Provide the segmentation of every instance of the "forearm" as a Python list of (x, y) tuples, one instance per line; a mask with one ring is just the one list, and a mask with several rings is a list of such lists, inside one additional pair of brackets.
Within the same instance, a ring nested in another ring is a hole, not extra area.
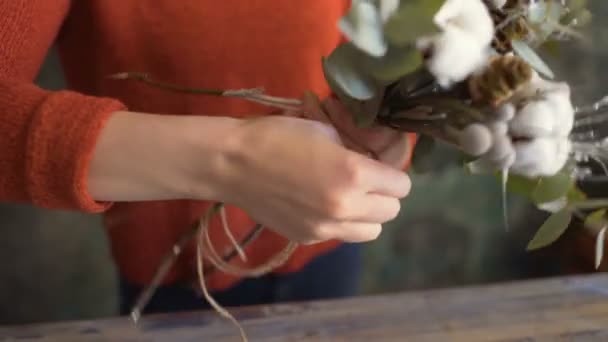
[(205, 199), (214, 200), (220, 198), (222, 184), (231, 145), (228, 138), (241, 120), (221, 117), (158, 115), (128, 112), (115, 112), (103, 130), (97, 143), (90, 165), (88, 175), (88, 190), (93, 198), (99, 201), (136, 201), (182, 199)]

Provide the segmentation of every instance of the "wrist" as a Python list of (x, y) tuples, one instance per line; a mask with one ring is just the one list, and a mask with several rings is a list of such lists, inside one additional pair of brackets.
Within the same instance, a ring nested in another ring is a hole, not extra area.
[(244, 152), (244, 145), (239, 133), (243, 120), (226, 117), (191, 117), (184, 124), (182, 132), (183, 145), (185, 149), (176, 171), (182, 181), (176, 190), (181, 196), (191, 199), (220, 201), (225, 202), (231, 200), (231, 193), (235, 186), (237, 176), (241, 173), (238, 165), (242, 163)]
[(225, 175), (226, 161), (230, 155), (230, 148), (225, 139), (240, 120), (225, 118), (162, 115), (128, 112), (117, 112), (112, 115), (100, 136), (89, 168), (88, 181), (89, 192), (94, 199), (100, 201), (138, 201), (184, 199), (205, 199), (214, 200), (221, 197)]

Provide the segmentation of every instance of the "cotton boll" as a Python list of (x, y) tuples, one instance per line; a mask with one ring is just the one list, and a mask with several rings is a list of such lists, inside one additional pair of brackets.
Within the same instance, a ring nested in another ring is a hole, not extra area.
[(430, 52), (430, 57), (426, 62), (428, 70), (432, 73), (441, 87), (448, 88), (453, 84), (463, 81), (472, 73), (484, 66), (488, 58), (489, 49), (479, 44), (478, 40), (461, 29), (457, 27), (450, 26), (443, 32), (433, 37), (419, 39), (416, 46), (421, 50)]
[(489, 128), (493, 135), (500, 135), (504, 136), (508, 134), (508, 123), (505, 121), (495, 121), (487, 124), (488, 128)]
[(570, 95), (570, 87), (565, 83), (559, 83), (544, 80), (536, 74), (530, 83), (525, 87), (523, 96), (530, 98), (538, 98), (528, 104), (518, 113), (517, 113), (511, 124), (511, 131), (515, 136), (537, 137), (544, 136), (565, 137), (569, 135), (572, 130), (574, 122), (574, 108), (571, 102)]
[(459, 133), (459, 144), (461, 149), (466, 153), (473, 156), (479, 156), (487, 152), (492, 145), (492, 141), (493, 139), (492, 134), (486, 126), (476, 123), (468, 126)]
[(517, 174), (531, 178), (543, 176), (551, 176), (556, 174), (563, 168), (567, 161), (569, 156), (571, 146), (568, 139), (539, 138), (531, 141), (524, 141), (515, 143), (516, 158), (511, 168), (512, 173)]
[(562, 88), (556, 90), (546, 94), (546, 101), (553, 109), (555, 120), (555, 124), (553, 127), (553, 135), (560, 137), (566, 137), (571, 133), (574, 123), (574, 115), (575, 111), (570, 99), (570, 92), (569, 88), (566, 84), (562, 84)]
[(384, 55), (388, 48), (384, 36), (382, 19), (378, 10), (374, 4), (366, 1), (359, 0), (352, 2), (351, 8), (346, 16), (340, 19), (338, 26), (342, 33), (356, 46), (360, 49), (373, 56), (379, 57)]
[(479, 45), (486, 46), (490, 44), (494, 36), (494, 25), (487, 7), (481, 0), (446, 0), (435, 16), (434, 21), (441, 29), (446, 30), (450, 27), (458, 27), (476, 38)]
[(493, 137), (493, 144), (489, 151), (482, 157), (483, 161), (487, 164), (492, 165), (495, 170), (500, 170), (508, 168), (512, 165), (515, 160), (516, 156), (516, 152), (510, 138), (506, 135), (495, 134)]
[(530, 84), (531, 89), (529, 91), (535, 94), (539, 94), (543, 99), (552, 109), (554, 117), (554, 125), (552, 128), (552, 134), (559, 137), (568, 136), (572, 130), (574, 122), (574, 108), (571, 102), (571, 91), (569, 85), (564, 82), (553, 82), (544, 79), (537, 74), (535, 74)]
[(528, 104), (518, 112), (510, 122), (509, 129), (510, 135), (521, 137), (539, 137), (550, 136), (556, 123), (555, 122), (555, 109), (545, 101), (535, 101)]

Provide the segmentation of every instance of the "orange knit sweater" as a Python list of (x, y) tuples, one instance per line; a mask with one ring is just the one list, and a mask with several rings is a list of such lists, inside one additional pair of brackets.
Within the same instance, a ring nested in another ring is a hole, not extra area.
[[(89, 197), (85, 181), (87, 168), (98, 134), (111, 113), (123, 109), (154, 113), (225, 115), (240, 117), (268, 112), (266, 108), (238, 100), (179, 94), (153, 89), (133, 82), (108, 80), (106, 75), (123, 71), (145, 71), (159, 79), (190, 86), (231, 89), (263, 86), (273, 96), (300, 97), (305, 90), (312, 90), (321, 96), (327, 96), (330, 92), (321, 72), (320, 57), (329, 53), (341, 39), (335, 23), (347, 8), (347, 0), (318, 0), (296, 1), (259, 0), (254, 1), (162, 0), (147, 1), (135, 0), (110, 1), (104, 0), (71, 1), (67, 0), (11, 0), (0, 2), (0, 151), (0, 200), (31, 203), (48, 208), (74, 209), (93, 213), (104, 212), (113, 254), (121, 272), (129, 281), (143, 285), (149, 282), (162, 257), (186, 228), (202, 214), (208, 203), (189, 201), (164, 201), (140, 203), (115, 203), (110, 206), (101, 205)], [(57, 42), (70, 91), (44, 91), (32, 83), (49, 47)], [(286, 241), (275, 233), (267, 231), (247, 249), (249, 267), (264, 262), (283, 247)], [(335, 247), (336, 241), (317, 245), (300, 247), (286, 265), (277, 272), (296, 271), (314, 257)], [(195, 273), (194, 248), (188, 248), (164, 282), (191, 281)], [(237, 239), (242, 238), (254, 224), (240, 209), (229, 207), (228, 212), (229, 223)], [(210, 289), (223, 289), (234, 284), (239, 279), (216, 271), (208, 280)], [(211, 228), (214, 244), (220, 252), (229, 244), (216, 219)]]

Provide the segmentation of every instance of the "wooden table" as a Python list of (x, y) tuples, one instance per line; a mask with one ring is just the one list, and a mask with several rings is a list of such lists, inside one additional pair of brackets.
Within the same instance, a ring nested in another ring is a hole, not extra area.
[[(541, 280), (476, 287), (393, 294), (336, 301), (240, 308), (232, 311), (243, 324), (251, 341), (464, 341), (468, 342), (483, 341), (519, 342), (546, 341), (608, 341), (608, 273), (595, 275)], [(38, 342), (47, 341), (170, 341), (174, 342), (207, 341), (239, 341), (237, 332), (231, 324), (211, 312), (146, 316), (137, 328), (126, 318), (16, 327), (0, 328), (0, 341)]]

